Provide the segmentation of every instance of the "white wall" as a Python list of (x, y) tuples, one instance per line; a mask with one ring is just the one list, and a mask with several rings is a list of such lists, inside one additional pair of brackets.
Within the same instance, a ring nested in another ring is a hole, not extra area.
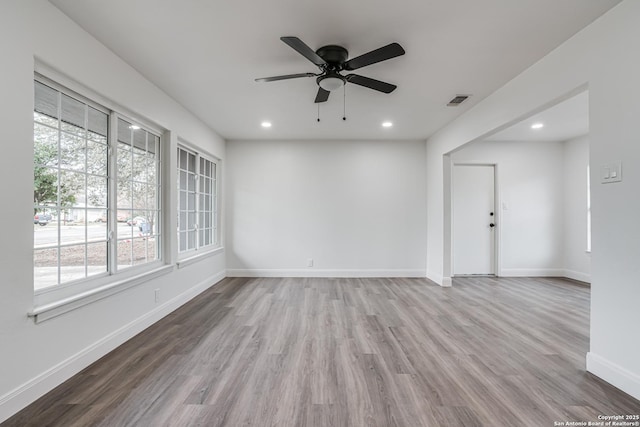
[[(640, 206), (637, 190), (640, 186), (640, 145), (638, 141), (637, 121), (640, 116), (640, 56), (635, 54), (640, 36), (640, 1), (625, 0), (507, 84), (427, 140), (427, 188), (428, 194), (427, 275), (442, 284), (450, 273), (450, 267), (445, 264), (444, 251), (451, 233), (445, 220), (445, 172), (443, 155), (468, 142), (485, 137), (557, 102), (558, 98), (567, 97), (583, 89), (588, 85), (590, 102), (590, 154), (592, 205), (592, 230), (591, 345), (587, 360), (587, 369), (640, 399), (640, 332), (638, 328), (637, 303), (640, 299), (640, 287), (636, 284), (640, 273), (640, 228), (637, 216)], [(623, 183), (599, 184), (599, 170), (602, 165), (615, 160), (623, 160)]]
[(563, 264), (566, 277), (587, 282), (591, 282), (591, 255), (586, 252), (587, 248), (587, 167), (589, 163), (589, 140), (587, 135), (563, 142), (564, 167), (563, 171), (564, 201), (564, 249)]
[[(426, 228), (424, 142), (388, 141), (230, 141), (227, 146), (227, 270), (227, 275), (334, 276), (413, 276), (424, 277), (426, 253), (424, 235)], [(314, 258), (314, 267), (307, 268), (307, 258)]]
[[(28, 219), (32, 217), (33, 149), (33, 89), (34, 57), (91, 90), (172, 132), (169, 142), (174, 148), (179, 135), (224, 159), (226, 143), (211, 130), (76, 25), (45, 0), (0, 1), (0, 51), (3, 57), (0, 72), (2, 151), (0, 158), (0, 197), (2, 201), (0, 216), (3, 232), (0, 246), (0, 422), (13, 413), (199, 292), (224, 275), (225, 261), (224, 253), (208, 258), (79, 309), (39, 324), (28, 318), (27, 314), (33, 307), (33, 274), (32, 269), (33, 225)], [(154, 289), (160, 289), (161, 300), (157, 305), (154, 301)], [(168, 220), (175, 222), (175, 212), (165, 212)]]
[[(497, 228), (499, 239), (500, 267), (497, 273), (501, 276), (563, 276), (563, 188), (562, 184), (563, 172), (563, 145), (558, 142), (529, 142), (483, 141), (471, 144), (451, 155), (453, 163), (484, 163), (497, 165)], [(503, 209), (503, 204), (507, 205), (508, 209)]]

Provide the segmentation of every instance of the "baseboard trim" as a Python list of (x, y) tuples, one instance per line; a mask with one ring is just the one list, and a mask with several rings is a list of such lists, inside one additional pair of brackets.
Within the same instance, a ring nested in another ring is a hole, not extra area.
[(586, 367), (587, 371), (618, 388), (636, 399), (640, 400), (640, 375), (635, 374), (620, 366), (592, 352), (588, 352), (586, 358)]
[(499, 276), (504, 277), (564, 277), (565, 273), (565, 269), (523, 269), (516, 268), (512, 269), (502, 269)]
[(430, 272), (427, 271), (426, 276), (427, 279), (441, 286), (443, 286), (443, 277), (442, 275)]
[(502, 269), (499, 275), (501, 277), (563, 277), (587, 283), (591, 283), (591, 278), (589, 274), (565, 269), (519, 269), (515, 268), (513, 269)]
[(444, 277), (441, 275), (427, 272), (427, 279), (433, 282), (442, 287), (451, 287), (452, 285), (452, 277)]
[(353, 270), (341, 269), (337, 270), (321, 269), (226, 269), (226, 277), (322, 277), (326, 278), (330, 277), (341, 278), (391, 278), (395, 277), (412, 278), (425, 278), (425, 274), (424, 270), (401, 269), (393, 270), (379, 270), (375, 269), (367, 270)]
[(564, 270), (564, 272), (563, 277), (567, 277), (567, 278), (587, 283), (591, 283), (591, 278), (590, 274), (575, 271), (571, 270)]
[(105, 355), (175, 310), (226, 277), (224, 271), (199, 283), (153, 310), (146, 313), (135, 320), (106, 336), (72, 356), (33, 378), (22, 385), (0, 397), (0, 423), (7, 419), (45, 394)]

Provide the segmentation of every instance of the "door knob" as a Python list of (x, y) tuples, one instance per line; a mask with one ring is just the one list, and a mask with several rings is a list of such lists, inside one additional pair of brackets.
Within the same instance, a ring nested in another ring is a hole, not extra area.
[(489, 225), (491, 228), (495, 227), (495, 224), (494, 223), (490, 223)]

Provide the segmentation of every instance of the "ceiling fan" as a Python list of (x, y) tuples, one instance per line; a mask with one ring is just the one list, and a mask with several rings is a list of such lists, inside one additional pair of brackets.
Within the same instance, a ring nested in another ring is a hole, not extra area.
[(348, 52), (343, 46), (331, 45), (324, 46), (314, 51), (300, 39), (296, 37), (280, 37), (281, 40), (313, 63), (320, 69), (320, 73), (303, 73), (277, 76), (255, 79), (256, 82), (267, 82), (306, 77), (315, 77), (319, 88), (315, 99), (315, 103), (327, 102), (331, 91), (341, 88), (348, 82), (379, 91), (385, 93), (391, 93), (398, 86), (356, 74), (343, 75), (339, 73), (344, 70), (350, 71), (406, 54), (404, 50), (398, 43), (393, 43), (348, 60)]

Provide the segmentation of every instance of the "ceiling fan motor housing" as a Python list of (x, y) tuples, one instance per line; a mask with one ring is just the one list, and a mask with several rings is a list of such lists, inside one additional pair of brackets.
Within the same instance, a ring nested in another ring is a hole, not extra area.
[(328, 45), (317, 49), (316, 54), (326, 61), (329, 65), (328, 69), (342, 70), (342, 64), (347, 61), (348, 57), (348, 51), (344, 47), (336, 45)]

